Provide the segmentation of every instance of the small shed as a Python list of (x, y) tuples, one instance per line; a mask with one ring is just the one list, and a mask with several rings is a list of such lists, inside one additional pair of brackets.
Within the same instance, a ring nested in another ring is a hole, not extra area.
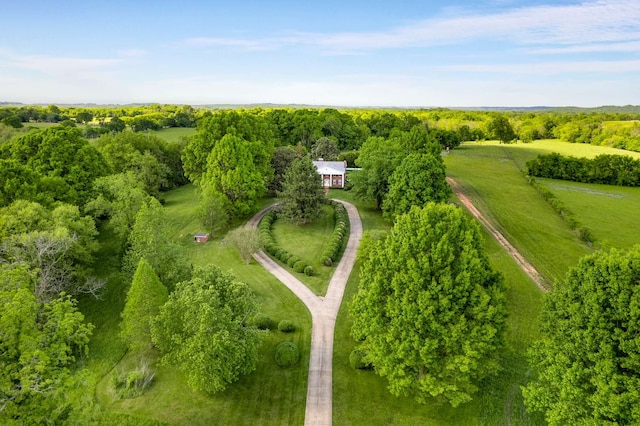
[(196, 233), (194, 237), (194, 241), (199, 243), (203, 243), (208, 241), (209, 237), (209, 234), (207, 233)]

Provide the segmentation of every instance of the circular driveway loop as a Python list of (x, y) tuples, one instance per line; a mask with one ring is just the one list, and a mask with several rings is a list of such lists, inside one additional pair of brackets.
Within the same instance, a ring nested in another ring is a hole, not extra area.
[[(337, 316), (344, 293), (347, 281), (355, 263), (357, 251), (362, 235), (362, 224), (356, 207), (348, 202), (336, 200), (344, 205), (348, 213), (350, 224), (350, 231), (348, 243), (340, 261), (330, 281), (327, 293), (324, 297), (316, 295), (290, 273), (275, 262), (261, 250), (253, 256), (257, 261), (292, 291), (308, 308), (312, 317), (311, 343), (305, 418), (305, 426), (318, 425), (326, 426), (332, 424), (332, 363), (334, 331)], [(253, 217), (246, 226), (256, 227), (263, 215), (275, 205), (264, 209)]]

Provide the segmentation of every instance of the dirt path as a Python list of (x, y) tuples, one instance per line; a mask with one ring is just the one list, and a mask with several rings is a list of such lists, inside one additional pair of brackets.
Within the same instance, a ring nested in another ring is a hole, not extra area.
[(518, 265), (536, 285), (543, 292), (549, 291), (544, 285), (544, 279), (531, 263), (528, 262), (522, 255), (483, 215), (473, 204), (469, 197), (466, 196), (458, 184), (454, 179), (447, 177), (446, 179), (453, 189), (455, 194), (463, 204), (470, 212), (487, 230), (507, 252), (514, 260)]
[[(362, 234), (362, 226), (357, 209), (352, 204), (338, 200), (345, 206), (350, 219), (350, 233), (347, 245), (340, 261), (330, 281), (327, 293), (324, 297), (315, 295), (305, 285), (261, 251), (255, 254), (254, 258), (264, 267), (290, 289), (308, 308), (312, 317), (311, 343), (305, 419), (305, 426), (316, 425), (328, 426), (332, 424), (332, 363), (334, 332), (336, 320), (348, 278), (355, 263), (357, 251)], [(246, 225), (255, 227), (266, 212), (274, 206), (269, 206), (254, 216)]]

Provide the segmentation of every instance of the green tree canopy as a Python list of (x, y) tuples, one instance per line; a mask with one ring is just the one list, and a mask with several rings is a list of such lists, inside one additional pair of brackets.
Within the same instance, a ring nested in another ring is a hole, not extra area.
[(322, 205), (324, 198), (321, 181), (321, 177), (318, 173), (316, 168), (309, 157), (304, 157), (295, 160), (285, 175), (282, 192), (278, 192), (280, 217), (288, 221), (300, 224), (304, 224), (314, 221), (320, 214)]
[(168, 300), (168, 293), (166, 288), (158, 278), (150, 264), (142, 257), (137, 266), (131, 285), (127, 294), (125, 306), (122, 313), (121, 332), (121, 336), (128, 342), (130, 349), (143, 349), (151, 345), (151, 321), (159, 314), (160, 308)]
[(271, 165), (274, 171), (273, 179), (271, 181), (268, 186), (269, 194), (276, 195), (278, 191), (282, 191), (282, 185), (284, 181), (284, 176), (286, 172), (290, 167), (294, 160), (301, 157), (300, 153), (290, 146), (282, 146), (275, 148), (271, 161)]
[(444, 163), (440, 155), (426, 154), (414, 154), (405, 157), (389, 178), (389, 191), (383, 202), (382, 209), (386, 218), (391, 219), (400, 214), (407, 213), (412, 206), (422, 207), (429, 202), (444, 202), (451, 196), (452, 191), (446, 181), (445, 168)]
[(321, 137), (316, 141), (311, 150), (311, 157), (315, 160), (323, 159), (325, 161), (333, 161), (337, 160), (340, 151), (335, 141), (328, 137)]
[(487, 123), (487, 129), (491, 136), (496, 139), (503, 143), (509, 143), (515, 140), (517, 136), (508, 118), (501, 114), (497, 114)]
[(72, 127), (57, 126), (47, 129), (35, 130), (13, 139), (7, 143), (0, 145), (0, 157), (15, 160), (26, 166), (41, 176), (57, 177), (62, 179), (68, 186), (67, 192), (61, 196), (60, 200), (66, 202), (79, 205), (83, 205), (92, 195), (93, 183), (96, 178), (107, 175), (110, 171), (108, 166), (101, 154), (84, 139), (78, 129)]
[(0, 377), (0, 422), (7, 424), (35, 424), (58, 423), (68, 417), (72, 402), (69, 396), (79, 384), (77, 380), (79, 372), (71, 373), (72, 367), (80, 356), (86, 355), (93, 326), (85, 323), (83, 315), (77, 310), (75, 301), (70, 296), (62, 295), (46, 303), (38, 301), (33, 292), (37, 277), (23, 266), (16, 265), (0, 265), (0, 363), (2, 370)]
[(174, 242), (169, 232), (167, 215), (163, 207), (156, 199), (151, 197), (148, 201), (142, 204), (136, 215), (135, 221), (128, 239), (128, 249), (123, 260), (124, 270), (133, 274), (139, 266), (140, 260), (144, 258), (150, 264), (160, 280), (164, 284), (170, 289), (178, 282), (189, 279), (191, 266), (181, 247)]
[(262, 177), (265, 185), (271, 178), (273, 173), (270, 165), (275, 143), (271, 128), (264, 118), (245, 111), (220, 111), (203, 117), (199, 122), (197, 133), (184, 149), (182, 156), (185, 174), (192, 182), (199, 183), (208, 168), (208, 157), (217, 144), (227, 135), (231, 135), (244, 141), (249, 151), (252, 162)]
[(96, 218), (109, 220), (107, 226), (116, 234), (120, 241), (124, 242), (133, 226), (137, 212), (149, 196), (145, 192), (143, 184), (132, 171), (111, 175), (96, 179), (95, 186), (97, 197), (87, 203), (85, 210)]
[(535, 379), (522, 390), (528, 409), (544, 412), (550, 425), (586, 424), (640, 424), (640, 285), (640, 245), (627, 251), (612, 250), (607, 252), (600, 251), (585, 257), (567, 273), (565, 280), (556, 284), (554, 291), (546, 296), (541, 319), (542, 339), (535, 344), (530, 352), (531, 365), (535, 373)]
[(256, 312), (256, 304), (255, 297), (247, 285), (238, 281), (231, 275), (222, 272), (219, 268), (210, 265), (204, 268), (196, 268), (191, 281), (179, 283), (166, 304), (161, 308), (159, 316), (152, 322), (152, 333), (153, 341), (163, 354), (162, 360), (163, 364), (176, 366), (186, 374), (189, 385), (196, 390), (212, 393), (221, 391), (241, 376), (255, 370), (257, 361), (257, 351), (261, 338), (259, 330), (254, 326), (247, 325), (246, 321)]
[(218, 142), (210, 153), (207, 160), (207, 169), (200, 186), (212, 190), (225, 196), (227, 201), (227, 210), (234, 216), (241, 216), (252, 212), (255, 208), (257, 200), (266, 193), (266, 183), (253, 161), (249, 147), (245, 140), (231, 134), (227, 134)]
[(493, 271), (484, 252), (480, 228), (455, 206), (431, 203), (423, 208), (413, 207), (408, 213), (398, 217), (390, 236), (365, 243), (366, 251), (360, 254), (362, 262), (359, 288), (352, 302), (350, 312), (353, 318), (352, 335), (362, 342), (362, 348), (366, 353), (366, 360), (374, 365), (377, 373), (388, 379), (390, 392), (395, 395), (411, 395), (421, 403), (435, 397), (449, 401), (453, 406), (468, 401), (477, 390), (477, 381), (498, 370), (497, 351), (502, 347), (506, 315), (503, 280), (500, 274)]
[(369, 137), (362, 146), (356, 164), (363, 169), (349, 177), (355, 182), (353, 189), (357, 197), (375, 201), (378, 209), (380, 209), (384, 198), (388, 191), (389, 183), (389, 179), (395, 169), (401, 161), (403, 154), (403, 150), (398, 141), (393, 139), (387, 140), (381, 137)]

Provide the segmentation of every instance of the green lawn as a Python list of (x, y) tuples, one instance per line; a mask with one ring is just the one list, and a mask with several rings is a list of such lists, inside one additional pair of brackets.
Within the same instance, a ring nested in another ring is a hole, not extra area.
[[(124, 277), (114, 274), (115, 264), (104, 257), (104, 271), (111, 277), (108, 290), (102, 301), (82, 300), (81, 307), (88, 320), (97, 326), (91, 344), (88, 366), (98, 380), (96, 395), (100, 403), (109, 410), (165, 421), (174, 424), (255, 424), (259, 425), (282, 424), (302, 424), (304, 419), (310, 340), (311, 319), (307, 308), (286, 288), (254, 261), (247, 266), (230, 245), (224, 243), (222, 235), (215, 236), (206, 244), (193, 243), (193, 232), (200, 229), (194, 211), (195, 188), (190, 185), (165, 193), (167, 214), (172, 218), (172, 232), (190, 255), (195, 265), (214, 264), (234, 273), (238, 279), (250, 284), (259, 299), (261, 311), (276, 321), (284, 319), (292, 320), (298, 329), (292, 334), (270, 331), (262, 346), (257, 371), (243, 378), (221, 394), (210, 396), (191, 391), (181, 373), (176, 368), (158, 367), (155, 383), (147, 393), (139, 398), (121, 401), (114, 400), (108, 389), (108, 373), (120, 363), (132, 363), (129, 357), (122, 358), (125, 354), (124, 346), (118, 337), (119, 317), (129, 283)], [(284, 340), (296, 341), (301, 351), (301, 362), (293, 368), (282, 369), (276, 365), (273, 356), (275, 345)]]
[(175, 128), (166, 128), (155, 131), (151, 131), (149, 132), (169, 142), (178, 142), (182, 140), (182, 138), (190, 136), (196, 134), (196, 128), (183, 128), (177, 127)]

